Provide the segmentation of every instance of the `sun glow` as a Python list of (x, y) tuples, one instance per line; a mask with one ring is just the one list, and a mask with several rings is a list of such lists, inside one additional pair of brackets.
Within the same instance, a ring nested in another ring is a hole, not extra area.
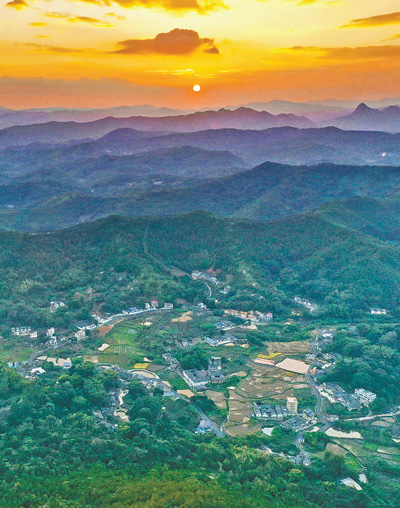
[(197, 93), (201, 91), (201, 89), (200, 85), (197, 85), (197, 84), (193, 86), (193, 91)]

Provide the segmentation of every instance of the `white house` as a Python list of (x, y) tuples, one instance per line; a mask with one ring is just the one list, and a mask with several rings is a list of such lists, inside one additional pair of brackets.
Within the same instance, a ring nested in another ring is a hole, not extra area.
[(356, 396), (358, 396), (362, 404), (367, 406), (368, 405), (376, 399), (376, 394), (362, 388), (357, 388), (354, 392)]
[(370, 308), (370, 314), (373, 315), (387, 315), (387, 309), (374, 308)]
[(196, 370), (185, 370), (181, 373), (186, 382), (192, 387), (196, 389), (201, 389), (205, 387), (210, 380), (210, 379), (205, 370)]

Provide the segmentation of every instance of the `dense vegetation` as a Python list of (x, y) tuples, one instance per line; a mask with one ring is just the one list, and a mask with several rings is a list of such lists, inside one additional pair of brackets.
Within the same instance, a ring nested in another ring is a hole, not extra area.
[(339, 353), (342, 357), (337, 363), (335, 370), (326, 376), (327, 380), (343, 383), (353, 389), (363, 387), (377, 394), (378, 398), (370, 407), (377, 412), (383, 409), (387, 403), (398, 403), (400, 399), (400, 328), (396, 326), (372, 324), (374, 325), (363, 324), (341, 332), (335, 337), (335, 341), (326, 349)]
[[(324, 162), (316, 166), (289, 166), (267, 163), (248, 171), (231, 174), (262, 159), (308, 163), (340, 159), (347, 164), (368, 160), (379, 165), (380, 149), (398, 158), (398, 136), (373, 133), (344, 133), (334, 129), (303, 132), (285, 129), (259, 132), (229, 130), (156, 137), (133, 131), (113, 132), (101, 139), (58, 146), (35, 145), (3, 152), (0, 168), (0, 225), (31, 232), (0, 231), (0, 328), (2, 348), (19, 348), (24, 359), (45, 340), (45, 328), (55, 325), (58, 337), (71, 334), (75, 321), (90, 319), (93, 312), (113, 314), (155, 299), (184, 307), (204, 301), (213, 309), (202, 322), (193, 323), (190, 332), (166, 314), (150, 328), (133, 321), (125, 322), (131, 350), (129, 367), (146, 356), (161, 362), (164, 350), (170, 351), (185, 369), (206, 368), (215, 349), (205, 344), (181, 347), (182, 340), (220, 334), (215, 325), (227, 308), (272, 312), (278, 323), (244, 332), (250, 348), (232, 348), (228, 358), (221, 352), (224, 375), (235, 374), (214, 390), (223, 390), (241, 383), (240, 370), (252, 368), (248, 361), (274, 341), (310, 340), (312, 330), (321, 323), (345, 324), (325, 351), (340, 353), (335, 368), (321, 380), (334, 381), (351, 390), (361, 386), (379, 395), (370, 409), (379, 412), (400, 402), (400, 329), (395, 320), (400, 317), (400, 233), (399, 176), (397, 167), (334, 166)], [(277, 427), (269, 437), (262, 433), (240, 438), (195, 435), (202, 410), (220, 425), (228, 413), (204, 395), (195, 395), (190, 401), (166, 397), (159, 388), (146, 389), (140, 382), (125, 383), (128, 421), (116, 419), (110, 396), (123, 385), (115, 370), (104, 371), (75, 357), (69, 372), (45, 362), (46, 374), (32, 382), (0, 364), (0, 507), (81, 508), (99, 507), (176, 508), (396, 508), (400, 505), (399, 469), (395, 460), (365, 459), (369, 481), (360, 492), (341, 486), (340, 479), (348, 475), (357, 479), (359, 465), (325, 447), (334, 444), (325, 433), (306, 433), (304, 447), (314, 454), (311, 467), (294, 466), (290, 461), (264, 451), (297, 455), (296, 432)], [(362, 430), (366, 448), (392, 445), (391, 430), (370, 427)], [(39, 330), (38, 344), (11, 335), (11, 326), (28, 326)], [(220, 286), (192, 280), (192, 270), (208, 270), (217, 275)], [(79, 344), (82, 355), (101, 346), (103, 335), (89, 336)], [(316, 403), (308, 389), (298, 389), (299, 411)], [(315, 314), (293, 303), (293, 296), (308, 298), (320, 306)], [(187, 387), (175, 371), (163, 372), (174, 389)], [(79, 348), (70, 342), (57, 348), (56, 355), (72, 355)], [(390, 309), (387, 317), (367, 317), (370, 306)], [(45, 129), (30, 129), (34, 141), (54, 135)], [(354, 422), (337, 422), (337, 429), (359, 429)], [(116, 328), (107, 337), (113, 348), (120, 331)], [(50, 301), (66, 303), (51, 314)], [(128, 219), (111, 213), (142, 217)], [(104, 361), (114, 361), (113, 352)], [(7, 132), (0, 141), (7, 143)]]
[[(221, 219), (204, 213), (158, 219), (128, 219), (113, 217), (90, 224), (46, 234), (37, 235), (6, 232), (0, 233), (0, 314), (4, 333), (11, 326), (28, 325), (34, 327), (67, 326), (75, 320), (89, 317), (91, 310), (102, 304), (102, 309), (114, 313), (134, 305), (143, 306), (144, 302), (156, 297), (162, 302), (180, 300), (190, 302), (202, 300), (207, 294), (206, 285), (190, 280), (191, 270), (214, 268), (222, 269), (220, 277), (232, 286), (230, 294), (218, 297), (224, 305), (238, 308), (271, 311), (278, 315), (289, 311), (294, 306), (289, 301), (295, 294), (308, 297), (324, 304), (319, 316), (348, 318), (357, 317), (370, 306), (387, 306), (393, 314), (398, 313), (400, 288), (400, 254), (396, 247), (342, 226), (335, 225), (316, 215), (306, 215), (274, 222), (257, 222)], [(67, 306), (52, 316), (49, 311), (49, 302), (63, 300)], [(187, 273), (175, 276), (175, 266)]]
[[(62, 149), (54, 153), (33, 152), (32, 157), (24, 152), (13, 160), (14, 154), (5, 156), (0, 171), (0, 226), (19, 230), (36, 231), (65, 227), (114, 214), (129, 216), (161, 216), (201, 210), (222, 215), (261, 220), (284, 217), (317, 209), (320, 205), (351, 199), (390, 199), (397, 203), (400, 186), (399, 174), (396, 167), (360, 166), (321, 164), (314, 166), (290, 166), (268, 162), (244, 172), (245, 164), (228, 152), (207, 152), (201, 149), (186, 146), (137, 155), (105, 155), (74, 160), (64, 158)], [(328, 215), (335, 214), (335, 210), (328, 211)], [(374, 218), (380, 220), (377, 213)]]
[(130, 421), (121, 423), (114, 431), (109, 430), (93, 416), (92, 411), (108, 405), (107, 390), (113, 389), (119, 381), (112, 374), (97, 372), (93, 366), (77, 362), (67, 374), (56, 368), (34, 383), (24, 381), (6, 367), (1, 367), (2, 389), (0, 395), (0, 471), (0, 507), (83, 507), (130, 506), (159, 508), (168, 506), (194, 508), (205, 506), (216, 508), (294, 507), (309, 508), (326, 507), (357, 508), (398, 506), (398, 488), (392, 487), (382, 491), (374, 482), (362, 492), (338, 486), (338, 479), (348, 472), (342, 458), (328, 454), (316, 460), (310, 469), (297, 468), (284, 459), (267, 456), (257, 448), (263, 444), (274, 447), (293, 437), (282, 431), (270, 437), (234, 438), (217, 438), (192, 434), (199, 419), (193, 409), (182, 401), (165, 399), (157, 390), (148, 391), (136, 382), (131, 382), (127, 399)]

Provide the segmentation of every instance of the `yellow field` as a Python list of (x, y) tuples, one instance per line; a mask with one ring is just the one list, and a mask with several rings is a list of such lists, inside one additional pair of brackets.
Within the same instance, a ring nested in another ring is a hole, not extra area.
[(267, 355), (263, 354), (259, 354), (258, 357), (259, 358), (269, 360), (271, 360), (277, 357), (278, 355), (279, 357), (281, 353), (271, 353)]
[(150, 364), (151, 363), (138, 363), (134, 365), (134, 369), (147, 370)]

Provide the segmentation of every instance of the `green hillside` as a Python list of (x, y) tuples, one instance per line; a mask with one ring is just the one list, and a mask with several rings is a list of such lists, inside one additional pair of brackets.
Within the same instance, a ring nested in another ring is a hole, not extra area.
[[(164, 218), (124, 218), (114, 216), (91, 223), (49, 233), (37, 234), (5, 232), (0, 233), (0, 314), (3, 326), (23, 324), (46, 325), (49, 301), (60, 299), (68, 301), (68, 309), (61, 317), (66, 321), (87, 316), (93, 305), (104, 303), (109, 311), (116, 312), (155, 297), (171, 302), (179, 298), (191, 302), (206, 297), (207, 290), (189, 277), (192, 270), (221, 269), (221, 280), (227, 280), (232, 287), (231, 293), (222, 297), (225, 302), (245, 309), (257, 307), (277, 313), (285, 313), (293, 295), (304, 295), (328, 306), (331, 313), (358, 312), (372, 306), (385, 306), (395, 312), (399, 306), (400, 288), (400, 252), (396, 246), (345, 226), (335, 224), (323, 218), (321, 212), (302, 215), (277, 221), (259, 222), (235, 219), (225, 219), (202, 212)], [(173, 268), (178, 268), (188, 275), (177, 277)], [(85, 296), (89, 289), (92, 295), (90, 300)]]
[(290, 166), (267, 162), (255, 168), (220, 178), (223, 173), (237, 171), (239, 161), (229, 154), (215, 153), (206, 165), (205, 159), (210, 156), (198, 150), (186, 147), (176, 150), (131, 157), (103, 157), (56, 165), (58, 171), (52, 172), (48, 169), (11, 178), (3, 176), (4, 183), (0, 187), (0, 226), (17, 230), (40, 231), (59, 228), (90, 221), (113, 214), (128, 216), (164, 216), (201, 210), (224, 216), (261, 220), (276, 219), (310, 211), (333, 202), (339, 203), (352, 198), (366, 198), (395, 201), (400, 191), (400, 175), (397, 167), (361, 166), (337, 166), (330, 164), (322, 164), (315, 166)]
[(333, 506), (344, 508), (395, 508), (399, 489), (390, 485), (384, 491), (376, 481), (363, 493), (339, 485), (341, 476), (352, 471), (344, 459), (328, 453), (315, 460), (311, 468), (301, 469), (281, 457), (268, 456), (259, 448), (263, 445), (277, 447), (294, 438), (293, 432), (278, 429), (271, 438), (261, 435), (248, 438), (219, 438), (194, 434), (199, 418), (194, 409), (181, 399), (162, 397), (158, 389), (148, 390), (135, 380), (129, 383), (125, 401), (130, 421), (115, 424), (113, 432), (100, 423), (93, 411), (110, 409), (109, 391), (117, 389), (120, 382), (115, 371), (98, 372), (93, 365), (76, 361), (68, 373), (56, 366), (37, 382), (28, 382), (10, 369), (0, 365), (1, 384), (0, 389), (0, 508), (66, 508), (104, 508), (112, 506), (119, 508), (202, 508), (327, 508)]

